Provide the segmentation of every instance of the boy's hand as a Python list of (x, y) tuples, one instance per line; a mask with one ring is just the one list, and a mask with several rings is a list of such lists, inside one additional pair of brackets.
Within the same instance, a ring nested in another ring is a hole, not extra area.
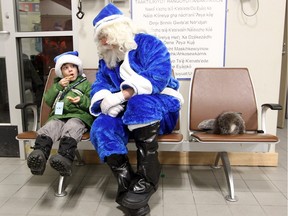
[(78, 104), (80, 100), (80, 96), (75, 97), (75, 98), (68, 96), (67, 97), (67, 98), (70, 102), (76, 104), (77, 102)]
[(73, 76), (69, 76), (62, 78), (59, 82), (59, 83), (63, 88), (68, 86), (70, 82), (71, 78), (73, 78)]

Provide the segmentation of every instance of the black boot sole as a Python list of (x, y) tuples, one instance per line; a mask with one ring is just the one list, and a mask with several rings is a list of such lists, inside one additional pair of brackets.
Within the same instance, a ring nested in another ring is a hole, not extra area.
[(33, 150), (35, 151), (31, 152), (27, 159), (27, 164), (30, 169), (32, 174), (35, 175), (43, 175), (44, 172), (46, 167), (46, 159), (44, 153), (40, 150)]
[[(155, 192), (157, 190), (152, 189), (149, 193), (140, 194), (136, 194), (129, 191), (125, 194), (127, 195), (122, 199), (121, 204), (125, 207), (131, 209), (140, 209), (146, 206), (150, 198)], [(128, 196), (128, 200), (127, 198)], [(135, 202), (136, 201), (138, 202)]]
[(145, 207), (148, 203), (148, 202), (152, 195), (156, 192), (158, 188), (158, 184), (154, 186), (151, 185), (150, 189), (149, 190), (142, 193), (136, 193), (132, 191), (128, 191), (128, 192), (124, 194), (121, 200), (121, 205), (129, 209), (139, 209)]
[(65, 159), (63, 160), (64, 157), (59, 155), (55, 155), (53, 158), (53, 155), (50, 159), (50, 166), (56, 170), (58, 171), (61, 176), (70, 176), (72, 175), (72, 171), (71, 169), (72, 163), (71, 165), (64, 161)]
[(129, 215), (132, 216), (144, 216), (150, 213), (150, 208), (148, 204), (147, 205), (141, 208), (137, 209), (128, 209)]

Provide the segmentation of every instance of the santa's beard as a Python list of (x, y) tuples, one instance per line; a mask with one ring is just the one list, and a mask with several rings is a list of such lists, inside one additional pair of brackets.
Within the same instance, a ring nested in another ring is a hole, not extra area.
[(98, 51), (101, 57), (102, 57), (106, 64), (108, 68), (113, 69), (111, 68), (115, 68), (120, 61), (124, 60), (124, 55), (125, 55), (123, 51), (119, 50), (119, 49), (118, 45), (117, 47), (110, 45), (99, 45), (98, 47)]

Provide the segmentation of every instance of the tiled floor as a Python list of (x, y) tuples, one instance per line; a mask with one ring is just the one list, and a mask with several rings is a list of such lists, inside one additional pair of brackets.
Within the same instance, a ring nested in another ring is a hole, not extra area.
[[(149, 216), (247, 216), (260, 216), (264, 215), (287, 216), (287, 128), (278, 130), (278, 135), (282, 141), (277, 145), (276, 150), (279, 154), (279, 167), (233, 167), (233, 171), (236, 195), (240, 198), (238, 202), (228, 202), (223, 198), (227, 193), (226, 185), (222, 170), (213, 170), (205, 166), (164, 166), (160, 185), (158, 191), (152, 197), (150, 201), (151, 212)], [(0, 215), (19, 216), (27, 215), (32, 216), (75, 216), (124, 216), (123, 212), (114, 201), (116, 190), (116, 182), (109, 168), (105, 165), (88, 165), (74, 168), (73, 175), (65, 183), (68, 195), (64, 197), (55, 197), (53, 193), (57, 190), (58, 176), (56, 172), (48, 166), (44, 176), (32, 176), (24, 160), (8, 158), (0, 158)]]

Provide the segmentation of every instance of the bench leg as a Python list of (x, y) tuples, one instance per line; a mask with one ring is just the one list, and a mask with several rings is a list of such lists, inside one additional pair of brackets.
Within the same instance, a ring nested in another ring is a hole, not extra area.
[(62, 176), (60, 175), (58, 186), (58, 190), (59, 191), (55, 192), (55, 196), (58, 197), (63, 197), (67, 195), (67, 193), (64, 189), (63, 191), (64, 176)]
[(219, 165), (220, 157), (220, 153), (217, 153), (217, 155), (213, 166), (210, 166), (214, 169), (219, 169), (222, 167), (220, 166)]
[[(60, 175), (59, 180), (58, 186), (58, 190), (59, 191), (55, 192), (55, 196), (58, 197), (63, 197), (67, 195), (67, 193), (64, 189), (63, 186), (64, 182), (64, 178), (66, 177)], [(75, 151), (75, 155), (77, 159), (77, 161), (76, 165), (79, 166), (85, 165), (84, 161), (82, 159), (78, 150), (77, 148)]]
[(82, 159), (78, 150), (77, 148), (75, 151), (75, 155), (77, 159), (76, 165), (78, 166), (82, 166), (86, 164), (85, 163)]
[(229, 195), (225, 196), (225, 198), (227, 201), (234, 202), (238, 201), (238, 199), (235, 195), (234, 190), (234, 184), (232, 172), (229, 159), (228, 157), (228, 153), (226, 152), (219, 152), (218, 154), (220, 155), (224, 169), (225, 174), (228, 186), (229, 191)]

